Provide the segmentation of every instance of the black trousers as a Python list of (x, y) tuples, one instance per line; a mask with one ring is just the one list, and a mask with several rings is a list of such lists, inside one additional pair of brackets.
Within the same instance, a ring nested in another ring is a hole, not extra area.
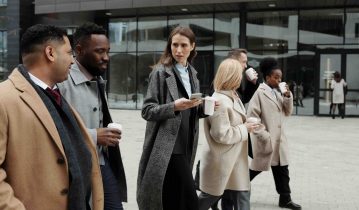
[[(281, 201), (286, 203), (292, 200), (290, 194), (291, 192), (289, 184), (290, 179), (289, 174), (288, 165), (286, 166), (273, 166), (271, 167), (273, 175), (277, 193), (280, 194), (280, 199)], [(221, 204), (222, 208), (222, 210), (232, 210), (233, 208), (233, 202), (230, 198), (230, 196), (226, 194), (226, 191), (223, 195)], [(255, 171), (250, 169), (249, 171), (250, 175), (250, 181), (252, 181), (257, 175), (261, 173), (261, 171)]]
[(163, 206), (163, 210), (198, 210), (198, 197), (196, 193), (195, 185), (189, 163), (185, 155), (179, 154), (172, 154), (166, 173), (164, 181), (162, 199)]
[[(281, 195), (280, 199), (288, 200), (287, 201), (289, 202), (291, 200), (290, 195), (291, 192), (289, 184), (290, 179), (289, 174), (288, 165), (284, 166), (272, 166), (271, 168), (275, 183), (277, 193)], [(262, 171), (256, 171), (250, 170), (250, 179), (251, 181)]]
[(104, 210), (123, 210), (123, 208), (121, 200), (121, 196), (119, 187), (118, 182), (110, 166), (109, 160), (107, 159), (106, 155), (104, 155), (105, 163), (105, 165), (101, 165), (100, 167), (102, 175), (103, 186), (104, 190)]

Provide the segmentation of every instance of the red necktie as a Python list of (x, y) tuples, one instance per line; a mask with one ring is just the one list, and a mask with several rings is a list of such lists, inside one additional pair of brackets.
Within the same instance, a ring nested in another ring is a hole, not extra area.
[(61, 106), (61, 95), (59, 89), (52, 89), (48, 87), (47, 86), (46, 91), (52, 95), (58, 105)]

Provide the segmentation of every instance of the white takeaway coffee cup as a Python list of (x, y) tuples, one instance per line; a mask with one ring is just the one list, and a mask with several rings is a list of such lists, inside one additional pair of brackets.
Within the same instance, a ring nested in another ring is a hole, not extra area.
[(282, 82), (280, 83), (279, 84), (279, 88), (281, 93), (284, 94), (286, 91), (287, 93), (286, 82)]
[(253, 68), (248, 68), (245, 72), (249, 80), (251, 81), (258, 78), (256, 72)]
[(118, 123), (109, 123), (107, 127), (110, 128), (114, 128), (120, 130), (122, 133), (122, 125)]
[(204, 103), (204, 114), (209, 115), (213, 115), (215, 106), (215, 102), (216, 100), (212, 97), (207, 96), (206, 98), (205, 96)]
[(259, 123), (259, 119), (255, 117), (250, 117), (248, 118), (247, 118), (246, 122), (251, 123)]

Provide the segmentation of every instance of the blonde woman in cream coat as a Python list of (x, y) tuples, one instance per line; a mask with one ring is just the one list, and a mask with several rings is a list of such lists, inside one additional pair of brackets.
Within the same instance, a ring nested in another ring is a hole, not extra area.
[(219, 102), (219, 106), (212, 116), (207, 117), (204, 121), (204, 128), (206, 139), (201, 160), (200, 177), (200, 188), (202, 192), (199, 196), (199, 210), (206, 210), (221, 197), (225, 190), (229, 190), (234, 202), (235, 210), (249, 210), (250, 188), (248, 161), (248, 133), (255, 129), (258, 125), (254, 123), (247, 123), (245, 109), (241, 101), (236, 92), (241, 82), (243, 69), (241, 65), (237, 60), (231, 59), (225, 59), (220, 65), (214, 80), (214, 84), (215, 92), (212, 96)]

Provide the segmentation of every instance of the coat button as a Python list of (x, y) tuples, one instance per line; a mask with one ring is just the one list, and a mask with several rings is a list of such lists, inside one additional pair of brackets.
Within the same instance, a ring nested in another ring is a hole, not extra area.
[(94, 107), (93, 110), (95, 113), (97, 111), (97, 107)]
[(62, 158), (58, 158), (57, 161), (58, 164), (64, 164), (65, 162), (66, 161)]
[(279, 128), (281, 128), (280, 124), (278, 127)]
[(90, 86), (91, 84), (90, 80), (89, 82), (88, 80), (86, 83), (87, 86)]
[(65, 189), (61, 190), (60, 194), (61, 192), (61, 195), (67, 195), (68, 193), (68, 189), (67, 188), (63, 188)]

